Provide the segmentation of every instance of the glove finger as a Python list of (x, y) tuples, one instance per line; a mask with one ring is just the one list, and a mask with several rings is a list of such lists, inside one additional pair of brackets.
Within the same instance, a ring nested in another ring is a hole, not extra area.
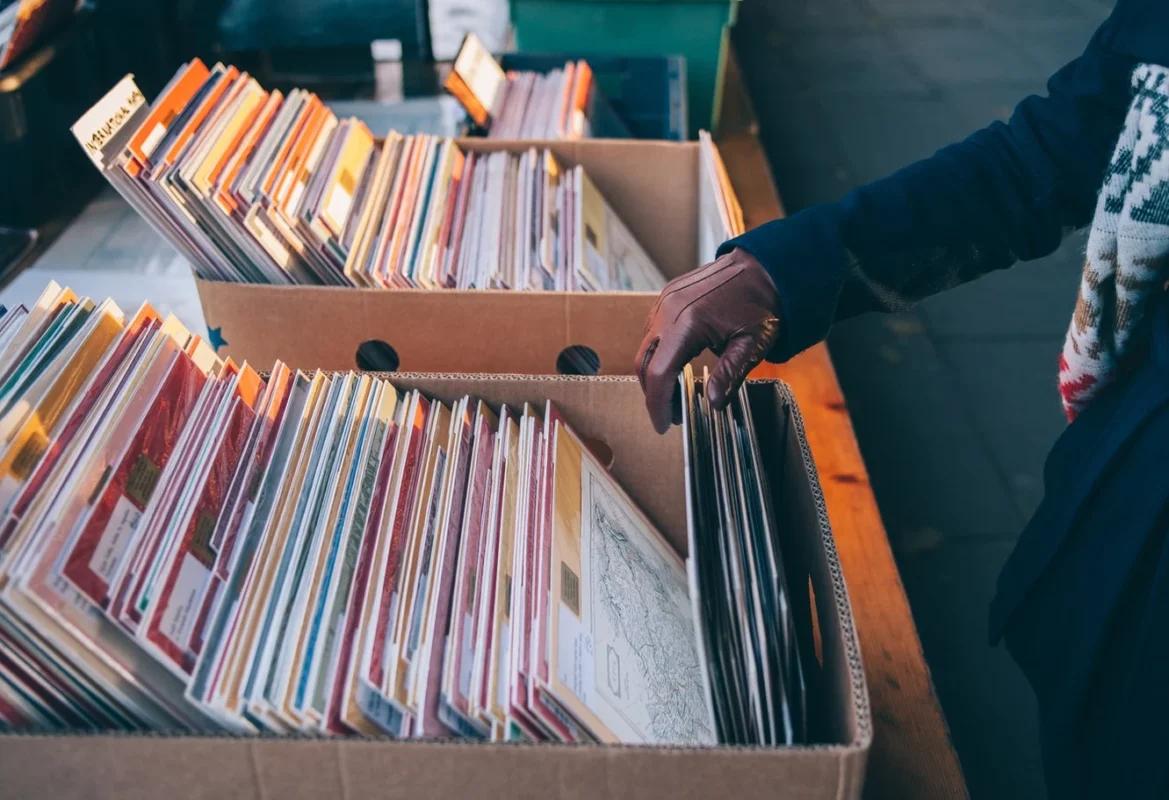
[(682, 368), (694, 354), (691, 350), (692, 346), (685, 333), (675, 328), (662, 335), (658, 341), (657, 346), (649, 355), (644, 372), (643, 388), (645, 395), (646, 407), (655, 430), (660, 434), (667, 431), (673, 418), (672, 403), (678, 376)]
[(659, 339), (652, 321), (647, 324), (647, 329), (633, 361), (633, 370), (639, 381), (643, 392), (646, 390), (646, 370), (659, 344)]
[(706, 388), (706, 395), (712, 406), (717, 410), (724, 409), (749, 372), (761, 359), (755, 337), (750, 334), (744, 333), (735, 336), (727, 342), (719, 359), (711, 373)]

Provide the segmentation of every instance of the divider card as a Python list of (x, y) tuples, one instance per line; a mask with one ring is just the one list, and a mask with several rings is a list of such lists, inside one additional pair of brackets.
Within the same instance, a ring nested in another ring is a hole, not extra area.
[(478, 37), (472, 32), (465, 36), (445, 86), (464, 106), (477, 124), (483, 126), (495, 112), (497, 101), (508, 77)]
[(586, 60), (567, 61), (560, 67), (541, 73), (530, 71), (505, 71), (486, 49), (479, 38), (472, 33), (465, 36), (444, 87), (461, 104), (473, 124), (485, 132), (490, 139), (575, 139), (592, 136), (590, 117), (595, 101), (595, 90), (592, 70)]

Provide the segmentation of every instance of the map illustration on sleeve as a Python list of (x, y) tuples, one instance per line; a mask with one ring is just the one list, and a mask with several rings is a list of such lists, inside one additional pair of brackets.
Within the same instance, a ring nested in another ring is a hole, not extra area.
[(550, 667), (552, 688), (561, 703), (601, 741), (692, 745), (715, 744), (715, 733), (705, 693), (684, 564), (663, 536), (566, 426), (557, 425), (554, 530), (551, 573), (553, 598)]

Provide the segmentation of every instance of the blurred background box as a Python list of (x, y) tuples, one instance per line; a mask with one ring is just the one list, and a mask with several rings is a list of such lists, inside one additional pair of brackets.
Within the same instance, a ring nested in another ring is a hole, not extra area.
[(144, 93), (158, 92), (171, 62), (171, 51), (159, 3), (138, 4), (128, 0), (106, 0), (88, 5), (0, 75), (0, 186), (0, 226), (36, 228), (57, 215), (78, 210), (103, 185), (68, 129), (121, 75), (132, 71)]
[[(677, 55), (627, 56), (570, 51), (556, 54), (528, 53), (506, 53), (499, 57), (504, 70), (546, 72), (561, 67), (569, 60), (584, 59), (592, 69), (595, 82), (607, 106), (620, 120), (628, 135), (640, 139), (685, 140), (688, 134), (686, 89), (686, 59)], [(609, 135), (594, 126), (594, 136), (605, 138)]]
[(362, 91), (373, 85), (374, 77), (371, 42), (391, 40), (399, 42), (404, 95), (411, 96), (434, 94), (439, 90), (435, 79), (428, 0), (181, 0), (180, 16), (197, 35), (193, 39), (201, 52), (217, 52), (224, 60), (253, 72), (264, 86), (284, 88), (298, 86), (331, 96)]
[[(590, 57), (571, 54), (523, 54), (505, 53), (495, 58), (501, 69), (509, 73), (523, 73), (543, 75), (566, 68), (570, 62), (586, 61), (592, 76), (584, 109), (588, 129), (582, 138), (612, 139), (649, 138), (658, 139), (666, 137), (656, 136), (639, 136), (633, 133), (622, 116), (618, 113), (597, 76)], [(478, 125), (469, 110), (465, 108), (459, 134), (469, 137), (491, 137), (490, 127)], [(497, 97), (497, 104), (492, 110), (493, 115), (507, 115)], [(494, 138), (498, 139), (531, 137), (517, 134), (513, 137), (501, 136), (497, 134)], [(524, 111), (525, 116), (533, 109), (530, 100)], [(452, 98), (457, 99), (457, 94), (444, 84)], [(564, 138), (575, 138), (566, 134)]]
[(0, 75), (0, 182), (5, 188), (0, 194), (0, 225), (15, 227), (34, 227), (64, 208), (71, 199), (79, 204), (92, 195), (101, 183), (68, 129), (103, 90), (104, 79), (91, 68), (100, 58), (91, 15), (82, 15), (46, 43), (39, 45)]
[(725, 62), (728, 30), (735, 22), (740, 0), (556, 0), (511, 0), (511, 16), (518, 51), (540, 53), (574, 51), (620, 55), (677, 55), (685, 58), (690, 138), (696, 137), (698, 129), (717, 127), (716, 91)]

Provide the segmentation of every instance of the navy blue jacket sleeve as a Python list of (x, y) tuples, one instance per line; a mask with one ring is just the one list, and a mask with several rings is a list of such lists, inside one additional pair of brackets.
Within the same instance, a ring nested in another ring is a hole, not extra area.
[(1092, 38), (1084, 54), (1055, 74), (1048, 82), (1046, 96), (1030, 96), (1020, 102), (1007, 123), (997, 122), (885, 178), (852, 191), (839, 202), (810, 207), (790, 217), (768, 223), (722, 244), (720, 255), (738, 246), (754, 255), (773, 277), (780, 298), (781, 338), (768, 358), (783, 361), (822, 339), (833, 322), (869, 310), (896, 311), (921, 298), (995, 270), (1052, 253), (1066, 233), (1089, 223), (1099, 188), (1130, 99), (1130, 76), (1135, 63), (1131, 54), (1111, 46), (1125, 5), (1124, 1)]

